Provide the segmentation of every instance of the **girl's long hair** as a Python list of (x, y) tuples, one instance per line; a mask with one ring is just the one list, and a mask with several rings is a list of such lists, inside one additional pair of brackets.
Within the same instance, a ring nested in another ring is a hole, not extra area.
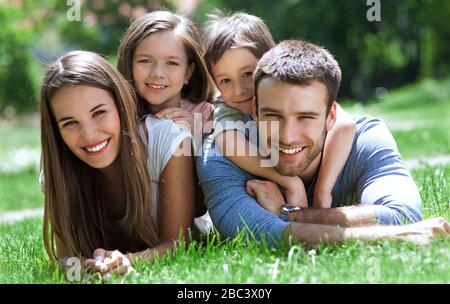
[[(40, 97), (42, 163), (45, 181), (44, 188), (45, 197), (44, 220), (44, 244), (50, 259), (60, 258), (62, 254), (55, 251), (55, 237), (68, 249), (70, 255), (91, 257), (95, 248), (118, 249), (126, 252), (140, 250), (158, 245), (158, 231), (151, 212), (152, 206), (149, 174), (147, 168), (147, 157), (146, 148), (138, 129), (139, 123), (136, 108), (134, 92), (126, 80), (103, 58), (95, 53), (80, 51), (75, 51), (67, 54), (50, 66), (44, 76), (41, 87)], [(51, 107), (51, 100), (56, 91), (64, 86), (89, 85), (108, 91), (114, 99), (120, 118), (121, 132), (121, 144), (119, 158), (125, 196), (126, 213), (119, 223), (113, 219), (103, 195), (109, 189), (101, 184), (99, 171), (87, 165), (73, 154), (63, 141)]]
[[(188, 85), (184, 86), (181, 92), (182, 96), (195, 103), (205, 101), (213, 103), (213, 89), (212, 80), (207, 70), (203, 57), (203, 52), (200, 41), (200, 31), (194, 22), (185, 16), (167, 11), (154, 11), (143, 16), (134, 21), (128, 28), (121, 41), (118, 51), (118, 69), (131, 84), (133, 84), (133, 57), (136, 49), (140, 42), (150, 35), (161, 31), (172, 30), (182, 40), (188, 59), (188, 64), (195, 63), (195, 68)], [(139, 97), (141, 101), (139, 107), (140, 115), (146, 114), (143, 106), (147, 103)]]

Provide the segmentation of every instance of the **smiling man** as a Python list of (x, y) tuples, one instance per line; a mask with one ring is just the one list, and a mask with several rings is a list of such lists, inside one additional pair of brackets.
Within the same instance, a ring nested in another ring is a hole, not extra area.
[[(421, 221), (421, 199), (417, 188), (408, 170), (400, 158), (394, 139), (383, 123), (379, 119), (363, 116), (355, 118), (357, 129), (350, 155), (336, 182), (332, 192), (333, 208), (325, 209), (300, 208), (286, 205), (278, 186), (272, 182), (259, 180), (239, 168), (221, 155), (213, 141), (207, 138), (204, 144), (203, 156), (197, 159), (197, 171), (211, 217), (218, 230), (226, 237), (234, 237), (239, 230), (249, 228), (258, 239), (265, 238), (271, 246), (290, 236), (305, 244), (330, 243), (341, 242), (348, 239), (371, 241), (379, 239), (406, 239), (419, 243), (427, 242), (438, 234), (449, 234), (450, 224), (440, 217)], [(258, 121), (270, 124), (275, 121), (279, 126), (279, 144), (271, 145), (271, 136), (265, 136), (270, 153), (279, 153), (279, 161), (274, 168), (279, 174), (290, 176), (299, 176), (305, 185), (310, 204), (321, 161), (323, 148), (327, 133), (332, 129), (336, 119), (336, 101), (341, 79), (341, 71), (337, 62), (325, 49), (303, 41), (289, 40), (279, 44), (264, 55), (259, 62), (254, 73), (255, 91), (255, 115)]]

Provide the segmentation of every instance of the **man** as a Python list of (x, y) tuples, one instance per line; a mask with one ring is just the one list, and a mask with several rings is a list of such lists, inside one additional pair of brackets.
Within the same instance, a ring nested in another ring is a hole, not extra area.
[[(335, 243), (350, 239), (369, 241), (381, 239), (407, 239), (419, 243), (427, 242), (438, 234), (450, 234), (450, 224), (442, 218), (437, 218), (421, 221), (421, 202), (418, 190), (407, 169), (401, 160), (395, 142), (387, 129), (380, 120), (367, 117), (357, 117), (357, 129), (350, 155), (333, 189), (333, 209), (303, 209), (285, 205), (283, 196), (276, 185), (268, 181), (260, 181), (240, 169), (221, 155), (213, 142), (207, 138), (204, 144), (204, 155), (197, 159), (197, 171), (211, 217), (215, 225), (224, 236), (233, 237), (241, 229), (249, 229), (259, 239), (265, 238), (271, 246), (285, 238), (291, 236), (304, 244)], [(275, 167), (280, 174), (301, 177), (307, 190), (309, 202), (312, 202), (313, 189), (322, 157), (322, 152), (327, 132), (332, 128), (336, 118), (336, 100), (341, 78), (341, 72), (338, 64), (326, 50), (315, 45), (301, 41), (292, 40), (282, 42), (262, 57), (254, 73), (255, 91), (255, 114), (258, 122), (279, 123), (279, 144), (271, 145), (271, 135), (266, 136), (266, 145), (272, 153), (279, 153), (279, 160)], [(350, 207), (340, 207), (350, 204), (357, 204)]]

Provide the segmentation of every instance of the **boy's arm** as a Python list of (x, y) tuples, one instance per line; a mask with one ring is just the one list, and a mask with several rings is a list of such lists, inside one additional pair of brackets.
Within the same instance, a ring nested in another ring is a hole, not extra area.
[(242, 132), (235, 130), (226, 130), (215, 137), (215, 143), (219, 148), (221, 153), (239, 167), (247, 172), (267, 179), (275, 182), (285, 188), (286, 192), (286, 198), (288, 203), (306, 208), (308, 207), (305, 188), (300, 178), (296, 176), (284, 176), (279, 174), (272, 167), (262, 167), (260, 162), (264, 159), (258, 154), (258, 149), (254, 144), (247, 140), (245, 136)]
[(333, 128), (328, 134), (324, 147), (322, 163), (320, 167), (318, 177), (314, 191), (314, 198), (313, 207), (318, 208), (331, 208), (332, 200), (331, 192), (340, 172), (344, 166), (348, 158), (352, 145), (356, 129), (356, 124), (350, 116), (337, 104), (337, 118), (335, 126)]

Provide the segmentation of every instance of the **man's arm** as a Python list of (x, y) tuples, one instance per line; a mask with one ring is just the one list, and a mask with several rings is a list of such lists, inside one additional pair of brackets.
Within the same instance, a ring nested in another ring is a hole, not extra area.
[[(303, 209), (299, 212), (291, 213), (289, 216), (291, 221), (302, 223), (330, 225), (345, 227), (367, 226), (377, 224), (376, 216), (376, 212), (380, 212), (385, 211), (383, 206), (352, 206), (348, 207), (342, 207), (326, 209)], [(252, 180), (247, 181), (247, 191), (251, 194), (255, 196), (257, 200), (265, 209), (270, 210), (278, 216), (280, 213), (281, 208), (284, 203), (280, 198), (282, 195), (278, 185), (270, 181)]]
[(220, 155), (216, 147), (207, 140), (205, 142), (204, 155), (196, 158), (197, 170), (199, 181), (205, 196), (205, 201), (214, 225), (224, 237), (234, 237), (240, 229), (252, 234), (258, 239), (262, 239), (264, 235), (268, 243), (272, 246), (276, 241), (281, 241), (285, 230), (290, 224), (280, 219), (275, 215), (262, 208), (255, 199), (246, 192), (246, 181), (250, 178), (254, 178), (227, 159)]

